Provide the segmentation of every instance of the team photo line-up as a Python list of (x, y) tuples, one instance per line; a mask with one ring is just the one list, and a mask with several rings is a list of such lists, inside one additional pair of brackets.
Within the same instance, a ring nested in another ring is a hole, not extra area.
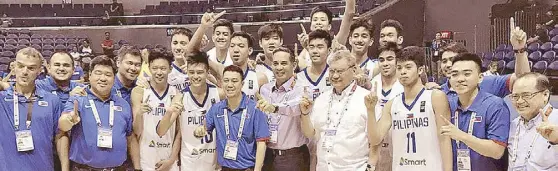
[[(0, 81), (0, 155), (0, 171), (106, 171), (110, 170), (221, 171), (251, 170), (258, 171), (392, 171), (541, 171), (558, 171), (558, 111), (549, 103), (551, 86), (547, 77), (530, 71), (526, 48), (527, 34), (510, 19), (510, 43), (515, 54), (515, 70), (513, 74), (483, 76), (480, 56), (468, 52), (462, 44), (454, 42), (446, 45), (441, 53), (440, 70), (447, 81), (441, 84), (422, 79), (428, 70), (425, 49), (417, 46), (403, 47), (404, 29), (398, 21), (389, 19), (380, 23), (380, 38), (373, 38), (374, 27), (370, 21), (355, 18), (355, 0), (347, 0), (344, 14), (338, 33), (331, 35), (332, 14), (325, 6), (312, 9), (309, 33), (301, 24), (303, 31), (296, 35), (303, 50), (283, 48), (283, 28), (277, 24), (266, 24), (258, 29), (258, 41), (246, 32), (235, 32), (231, 22), (220, 18), (225, 12), (204, 14), (195, 32), (182, 28), (176, 29), (171, 36), (170, 52), (158, 48), (143, 52), (133, 46), (122, 46), (115, 58), (104, 55), (96, 56), (89, 62), (87, 83), (70, 81), (76, 63), (68, 52), (57, 51), (46, 61), (38, 50), (29, 47), (19, 50), (10, 68), (13, 81)], [(207, 42), (205, 33), (211, 29), (215, 48), (207, 52), (201, 51)], [(511, 119), (509, 109), (503, 99), (507, 95), (520, 116)], [(377, 41), (380, 45), (378, 57), (369, 57), (368, 50)], [(263, 50), (254, 60), (248, 59), (255, 47), (257, 41)], [(44, 66), (48, 75), (44, 78), (38, 78)]]

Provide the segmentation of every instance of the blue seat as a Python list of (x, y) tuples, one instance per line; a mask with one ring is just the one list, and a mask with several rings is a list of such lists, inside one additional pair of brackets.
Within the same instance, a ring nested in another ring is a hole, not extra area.
[(540, 60), (542, 55), (543, 54), (539, 51), (535, 51), (535, 52), (530, 53), (528, 57), (529, 60), (534, 61), (535, 61), (535, 62)]

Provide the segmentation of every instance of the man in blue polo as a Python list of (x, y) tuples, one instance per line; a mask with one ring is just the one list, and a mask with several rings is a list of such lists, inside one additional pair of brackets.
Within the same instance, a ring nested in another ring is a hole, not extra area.
[(53, 145), (61, 143), (60, 139), (61, 135), (58, 129), (58, 121), (62, 108), (62, 104), (57, 97), (36, 87), (35, 80), (41, 70), (41, 65), (43, 58), (38, 50), (31, 48), (25, 48), (17, 51), (14, 70), (16, 75), (16, 81), (14, 86), (8, 87), (6, 91), (0, 92), (0, 136), (0, 145), (3, 152), (1, 154), (4, 159), (1, 164), (0, 170), (39, 170), (54, 171), (54, 149)]
[(142, 61), (141, 54), (140, 50), (135, 47), (131, 46), (123, 46), (119, 51), (117, 58), (116, 64), (118, 68), (117, 71), (114, 83), (114, 90), (117, 95), (125, 99), (128, 103), (132, 102), (130, 101), (131, 93), (132, 89), (136, 86), (136, 80), (139, 75), (141, 67)]
[(71, 81), (71, 78), (74, 72), (74, 63), (73, 59), (69, 53), (62, 51), (60, 51), (53, 54), (48, 65), (49, 71), (49, 76), (45, 79), (36, 81), (37, 87), (58, 96), (63, 103), (67, 102), (69, 98), (72, 90), (75, 93), (82, 91), (84, 86), (83, 84)]
[(445, 118), (444, 119), (447, 125), (441, 127), (441, 134), (449, 137), (454, 140), (452, 143), (452, 147), (454, 162), (454, 171), (470, 170), (479, 171), (498, 171), (507, 169), (506, 163), (502, 157), (507, 146), (510, 124), (510, 117), (508, 108), (503, 99), (483, 91), (479, 90), (479, 83), (482, 79), (481, 66), (481, 59), (475, 54), (465, 53), (459, 55), (453, 59), (453, 63), (450, 81), (459, 97), (448, 97), (449, 102), (452, 115), (451, 121)]
[(121, 169), (127, 157), (127, 151), (132, 134), (132, 117), (130, 105), (122, 98), (111, 91), (115, 78), (116, 67), (111, 59), (106, 56), (98, 56), (91, 61), (90, 80), (91, 86), (86, 89), (87, 96), (72, 96), (66, 104), (64, 111), (59, 120), (59, 129), (64, 132), (71, 131), (70, 137), (72, 141), (70, 148), (70, 159), (72, 163), (72, 170)]
[(226, 100), (214, 104), (206, 114), (206, 127), (201, 127), (193, 132), (199, 138), (205, 135), (207, 131), (212, 132), (215, 128), (216, 132), (216, 137), (217, 161), (222, 167), (222, 171), (242, 171), (252, 169), (255, 171), (261, 171), (264, 160), (267, 140), (270, 138), (270, 132), (268, 127), (266, 114), (256, 108), (256, 103), (248, 97), (242, 92), (243, 81), (243, 71), (237, 66), (231, 65), (224, 68), (222, 83), (223, 88), (227, 97)]

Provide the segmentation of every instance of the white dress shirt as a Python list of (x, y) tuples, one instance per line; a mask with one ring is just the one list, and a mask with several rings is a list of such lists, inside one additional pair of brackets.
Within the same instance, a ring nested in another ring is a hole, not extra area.
[[(510, 127), (510, 131), (508, 143), (509, 157), (509, 163), (508, 170), (511, 171), (519, 170), (526, 171), (558, 171), (558, 150), (548, 143), (550, 142), (537, 133), (536, 129), (542, 122), (542, 117), (540, 113), (529, 121), (525, 122), (522, 117), (518, 117), (511, 122)], [(549, 117), (549, 122), (553, 124), (558, 124), (558, 109), (553, 109)], [(531, 154), (529, 155), (529, 150)]]
[[(355, 84), (353, 81), (340, 95), (334, 94), (332, 89), (326, 91), (315, 100), (313, 108), (310, 117), (313, 126), (316, 131), (314, 137), (317, 141), (316, 147), (317, 151), (317, 162), (316, 171), (346, 171), (365, 170), (367, 164), (369, 151), (367, 132), (367, 111), (364, 102), (364, 97), (369, 94), (369, 91), (357, 85), (354, 93), (349, 97), (350, 92)], [(336, 135), (333, 139), (333, 146), (330, 150), (323, 148), (325, 129), (332, 128), (339, 122)], [(333, 99), (330, 113), (331, 117), (331, 124), (328, 125), (327, 122), (330, 99)], [(339, 123), (341, 112), (345, 108), (346, 103), (348, 106)]]

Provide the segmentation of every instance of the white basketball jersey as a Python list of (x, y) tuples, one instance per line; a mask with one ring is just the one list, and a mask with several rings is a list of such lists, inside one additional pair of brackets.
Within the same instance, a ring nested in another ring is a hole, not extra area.
[(326, 67), (322, 73), (315, 82), (311, 80), (307, 70), (309, 68), (306, 68), (297, 74), (297, 83), (299, 83), (304, 86), (308, 86), (309, 88), (308, 90), (314, 100), (322, 93), (333, 88), (329, 80), (329, 71), (327, 65)]
[(392, 125), (391, 130), (392, 136), (393, 152), (392, 167), (393, 171), (442, 171), (442, 160), (439, 141), (438, 140), (438, 133), (435, 116), (432, 105), (432, 90), (428, 90), (422, 89), (413, 102), (407, 106), (404, 102), (404, 92), (394, 98), (391, 109)]
[(224, 65), (225, 67), (228, 66), (233, 65), (233, 62), (230, 56), (230, 52), (229, 54), (227, 50), (227, 56), (224, 61), (218, 61), (217, 58), (216, 52), (216, 48), (215, 47), (211, 49), (207, 52), (207, 54), (209, 58), (207, 59), (218, 62)]
[[(142, 170), (155, 170), (156, 163), (162, 160), (169, 159), (171, 155), (174, 140), (176, 132), (176, 127), (174, 123), (172, 125), (165, 135), (160, 138), (156, 132), (156, 128), (159, 122), (166, 113), (165, 108), (170, 106), (172, 101), (171, 99), (179, 92), (173, 86), (169, 86), (160, 97), (151, 87), (144, 90), (142, 102), (146, 101), (152, 109), (151, 113), (144, 114), (143, 133), (142, 131), (140, 142), (140, 162)], [(178, 171), (178, 166), (174, 163), (170, 171)]]
[(244, 83), (242, 89), (242, 90), (246, 95), (252, 99), (256, 99), (254, 98), (260, 87), (258, 80), (257, 73), (253, 70), (251, 70), (247, 69), (244, 75)]
[(256, 68), (255, 71), (257, 72), (264, 73), (266, 76), (269, 82), (275, 81), (275, 79), (274, 74), (271, 67), (265, 64), (258, 64), (257, 66), (256, 64)]
[(404, 92), (404, 88), (402, 84), (400, 83), (398, 79), (394, 79), (396, 80), (392, 86), (390, 90), (385, 91), (384, 92), (381, 78), (382, 78), (381, 74), (379, 74), (372, 79), (371, 84), (372, 85), (376, 84), (377, 86), (376, 90), (378, 99), (375, 109), (375, 111), (376, 119), (379, 120), (382, 114), (382, 112), (383, 108), (388, 101), (393, 99), (395, 97)]
[(361, 65), (360, 63), (360, 67), (365, 73), (368, 77), (369, 80), (373, 79), (373, 71), (376, 66), (377, 66), (378, 62), (378, 60), (377, 59), (373, 59), (367, 58)]
[(206, 96), (201, 103), (195, 100), (193, 93), (187, 86), (183, 93), (184, 95), (183, 100), (184, 110), (180, 117), (180, 126), (182, 137), (181, 156), (181, 171), (215, 171), (216, 162), (214, 158), (216, 153), (215, 148), (216, 148), (215, 141), (216, 140), (215, 131), (202, 138), (196, 138), (193, 134), (194, 130), (205, 123), (205, 115), (212, 105), (220, 101), (218, 89), (215, 86), (208, 84)]
[(178, 67), (178, 66), (173, 63), (172, 64), (172, 70), (170, 74), (169, 72), (168, 79), (168, 83), (172, 86), (176, 88), (177, 90), (181, 91), (186, 87), (189, 85), (189, 80), (188, 76), (185, 71), (184, 71)]

